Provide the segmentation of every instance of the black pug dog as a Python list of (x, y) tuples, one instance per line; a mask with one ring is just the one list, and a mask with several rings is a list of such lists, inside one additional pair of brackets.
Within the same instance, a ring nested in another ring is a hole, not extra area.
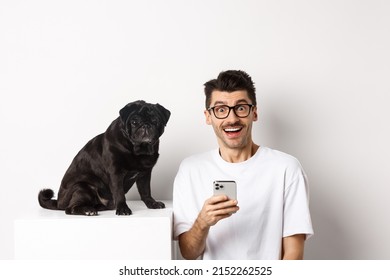
[(151, 172), (159, 156), (159, 138), (163, 133), (170, 116), (170, 111), (158, 104), (150, 104), (143, 101), (137, 101), (128, 104), (120, 110), (120, 116), (114, 120), (105, 132), (90, 140), (75, 157), (62, 180), (57, 200), (52, 199), (55, 193), (50, 189), (41, 190), (38, 197), (39, 203), (42, 207), (48, 209), (65, 210), (66, 214), (79, 215), (97, 215), (100, 210), (116, 210), (116, 215), (130, 215), (132, 212), (126, 203), (125, 195), (135, 182), (141, 199), (149, 209), (165, 208), (164, 203), (156, 201), (151, 195)]

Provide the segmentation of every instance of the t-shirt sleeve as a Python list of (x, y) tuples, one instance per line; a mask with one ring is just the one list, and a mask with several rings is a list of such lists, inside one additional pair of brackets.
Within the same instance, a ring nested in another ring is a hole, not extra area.
[(306, 234), (306, 239), (310, 238), (313, 234), (313, 230), (309, 208), (309, 187), (307, 177), (303, 169), (298, 161), (296, 161), (287, 168), (285, 178), (284, 209), (283, 237), (285, 237), (297, 234)]

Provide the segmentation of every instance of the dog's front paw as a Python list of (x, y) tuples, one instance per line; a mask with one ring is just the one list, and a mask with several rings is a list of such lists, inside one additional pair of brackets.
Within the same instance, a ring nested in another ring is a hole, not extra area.
[(131, 215), (132, 213), (131, 209), (128, 207), (126, 203), (123, 204), (119, 205), (118, 206), (116, 211), (116, 215)]
[(152, 200), (145, 200), (144, 202), (147, 207), (151, 209), (161, 209), (165, 208), (165, 204), (163, 202)]

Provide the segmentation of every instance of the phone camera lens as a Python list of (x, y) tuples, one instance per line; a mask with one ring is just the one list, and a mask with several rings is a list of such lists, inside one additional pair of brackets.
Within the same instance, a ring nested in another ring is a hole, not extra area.
[(223, 188), (225, 186), (221, 185), (220, 184), (220, 188)]

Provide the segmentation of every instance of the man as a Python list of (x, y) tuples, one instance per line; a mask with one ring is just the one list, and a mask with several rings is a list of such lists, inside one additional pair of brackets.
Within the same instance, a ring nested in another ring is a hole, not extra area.
[[(304, 241), (313, 234), (308, 204), (308, 189), (304, 172), (298, 160), (287, 154), (255, 144), (252, 139), (252, 125), (258, 118), (255, 88), (250, 76), (242, 71), (231, 70), (219, 73), (218, 78), (205, 83), (206, 105), (205, 115), (207, 124), (212, 125), (217, 139), (219, 149), (189, 157), (182, 162), (174, 182), (173, 204), (174, 216), (174, 237), (179, 240), (179, 245), (183, 258), (190, 259), (303, 259)], [(212, 183), (216, 180), (234, 180), (237, 184), (237, 200), (233, 200), (224, 195), (213, 196)]]

